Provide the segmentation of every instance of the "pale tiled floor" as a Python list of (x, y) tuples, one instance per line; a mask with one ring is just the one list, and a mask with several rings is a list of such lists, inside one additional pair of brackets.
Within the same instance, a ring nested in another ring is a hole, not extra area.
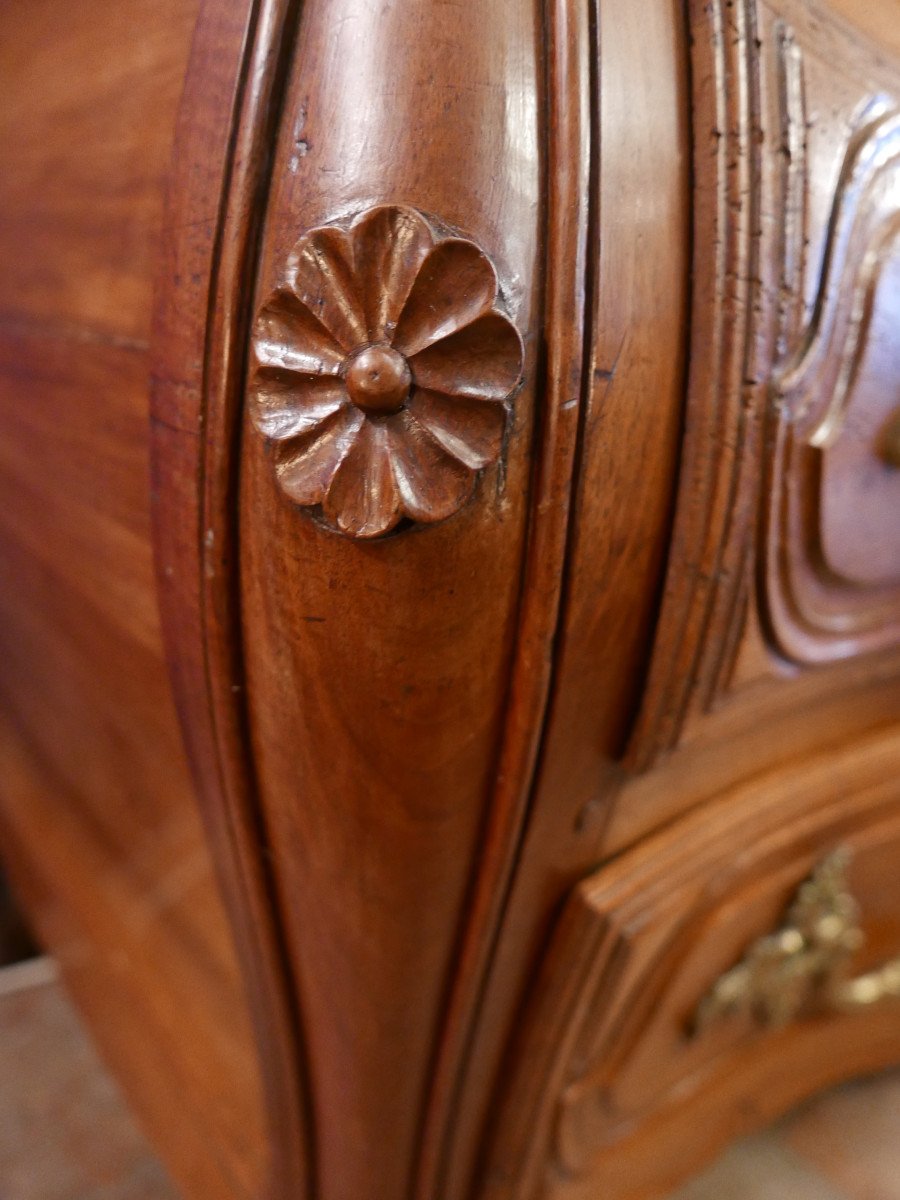
[(0, 970), (0, 1200), (178, 1200), (177, 1195), (125, 1108), (117, 1087), (101, 1066), (71, 1006), (54, 977), (50, 959), (35, 959)]
[(824, 1096), (800, 1118), (787, 1127), (786, 1140), (793, 1151), (812, 1163), (852, 1200), (897, 1200), (900, 1195), (900, 1074), (894, 1073), (871, 1082), (867, 1088), (859, 1084)]
[[(177, 1194), (131, 1120), (114, 1084), (100, 1065), (46, 959), (0, 969), (0, 1200), (177, 1200)], [(735, 1145), (701, 1176), (669, 1200), (900, 1200), (900, 1071), (853, 1084), (813, 1100), (772, 1129)]]
[(892, 1072), (871, 1079), (858, 1081), (815, 1098), (766, 1132), (737, 1143), (697, 1179), (678, 1192), (671, 1200), (900, 1200), (900, 1072)]

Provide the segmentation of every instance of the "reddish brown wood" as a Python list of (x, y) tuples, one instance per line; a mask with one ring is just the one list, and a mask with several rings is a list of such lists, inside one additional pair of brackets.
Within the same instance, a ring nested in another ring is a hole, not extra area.
[(493, 263), (474, 242), (438, 228), (425, 215), (408, 206), (381, 205), (356, 214), (350, 223), (325, 225), (304, 235), (289, 256), (280, 286), (266, 301), (255, 322), (249, 400), (252, 423), (266, 441), (279, 487), (290, 500), (340, 532), (356, 538), (381, 537), (414, 523), (429, 524), (448, 519), (473, 498), (478, 473), (501, 458), (508, 413), (505, 403), (522, 377), (522, 336), (498, 306), (498, 281)]
[[(484, 1125), (489, 1121), (506, 1041), (552, 914), (566, 887), (596, 861), (596, 840), (623, 772), (616, 762), (639, 680), (667, 537), (682, 385), (688, 217), (685, 78), (671, 48), (680, 35), (678, 5), (659, 5), (652, 14), (627, 3), (603, 6), (598, 24), (573, 25), (568, 36), (581, 42), (582, 74), (560, 70), (556, 77), (558, 120), (570, 119), (570, 88), (587, 90), (582, 102), (594, 115), (593, 151), (582, 170), (594, 178), (592, 217), (582, 216), (592, 235), (585, 338), (568, 353), (584, 356), (580, 466), (572, 512), (566, 599), (555, 644), (555, 686), (523, 843), (517, 853), (511, 891), (485, 871), (496, 909), (506, 905), (506, 921), (490, 945), (493, 956), (471, 1051), (462, 1065), (456, 1115), (448, 1124), (445, 1149), (447, 1195), (466, 1196)], [(653, 191), (655, 215), (639, 246), (622, 235), (634, 215), (633, 195)], [(540, 557), (548, 572), (527, 581), (526, 603), (551, 607), (540, 580), (562, 582), (562, 566)], [(558, 308), (548, 311), (548, 325), (563, 342), (571, 335), (572, 313)], [(589, 68), (595, 37), (608, 55), (598, 77)], [(575, 208), (560, 189), (551, 230)], [(546, 443), (558, 472), (568, 471), (563, 445)], [(579, 287), (578, 274), (564, 276), (554, 253), (558, 281)], [(523, 705), (512, 717), (535, 719)], [(562, 400), (560, 420), (572, 412)], [(536, 666), (534, 649), (523, 660)], [(498, 806), (495, 820), (508, 815)]]
[(271, 879), (264, 855), (265, 824), (256, 802), (254, 769), (248, 749), (236, 575), (235, 487), (244, 362), (241, 340), (249, 317), (248, 292), (261, 215), (257, 202), (268, 182), (268, 144), (278, 111), (279, 60), (287, 51), (296, 14), (294, 5), (276, 0), (258, 6), (208, 2), (198, 20), (173, 150), (163, 257), (158, 277), (154, 333), (154, 376), (151, 403), (156, 565), (160, 600), (174, 690), (191, 765), (244, 969), (264, 1087), (266, 1190), (271, 1196), (304, 1194), (310, 1178), (302, 1036), (279, 924), (272, 910)]
[(0, 118), (0, 259), (3, 283), (0, 304), (0, 741), (0, 840), (13, 879), (41, 938), (53, 946), (73, 994), (92, 1017), (96, 1036), (150, 1133), (159, 1141), (184, 1189), (198, 1195), (247, 1197), (260, 1194), (267, 1152), (260, 1094), (260, 1062), (253, 1043), (240, 967), (213, 875), (211, 856), (198, 815), (167, 678), (153, 577), (148, 450), (148, 378), (153, 276), (158, 268), (165, 173), (196, 14), (193, 2), (128, 2), (64, 8), (48, 2), (5, 5), (0, 68), (8, 94)]
[[(890, 265), (895, 256), (896, 206), (890, 198), (897, 179), (895, 120), (896, 67), (823, 9), (787, 3), (775, 6), (748, 4), (696, 10), (693, 52), (696, 198), (694, 336), (688, 391), (689, 420), (673, 551), (648, 685), (630, 754), (643, 767), (692, 731), (742, 673), (746, 629), (758, 620), (776, 652), (755, 674), (784, 673), (776, 657), (803, 662), (829, 661), (896, 647), (897, 592), (883, 540), (895, 547), (892, 472), (879, 458), (876, 428), (891, 406), (893, 340), (882, 324), (893, 309)], [(847, 488), (844, 533), (868, 559), (881, 558), (868, 579), (841, 576), (841, 545), (835, 545), (834, 498)], [(845, 66), (838, 79), (830, 69), (837, 55)], [(849, 453), (855, 484), (840, 462)], [(747, 714), (754, 722), (759, 708), (754, 697)], [(864, 448), (859, 437), (867, 425), (873, 427)]]
[[(737, 1021), (698, 1032), (692, 1014), (750, 943), (779, 927), (786, 899), (815, 862), (848, 842), (870, 955), (861, 970), (900, 953), (896, 888), (900, 698), (896, 464), (900, 57), (893, 0), (647, 0), (487, 0), (479, 5), (369, 0), (170, 0), (159, 15), (135, 1), (59, 17), (52, 5), (15, 3), (0, 19), (12, 82), (0, 198), (0, 553), (9, 586), (0, 593), (0, 818), (12, 874), (187, 1196), (405, 1200), (657, 1196), (720, 1142), (833, 1079), (898, 1058), (896, 1008), (831, 1018), (803, 1010), (777, 1035)], [(178, 743), (159, 627), (192, 777)], [(124, 34), (138, 16), (151, 30), (143, 41)]]
[[(471, 503), (450, 520), (366, 545), (337, 536), (292, 507), (277, 488), (255, 431), (246, 432), (242, 481), (243, 610), (254, 743), (278, 871), (282, 912), (298, 977), (301, 1008), (312, 1032), (310, 1078), (316, 1104), (320, 1194), (357, 1197), (377, 1178), (385, 1195), (402, 1195), (411, 1185), (430, 1066), (452, 975), (453, 956), (492, 782), (514, 636), (524, 538), (533, 407), (538, 268), (537, 22), (535, 12), (517, 3), (490, 6), (476, 27), (462, 8), (421, 3), (388, 12), (376, 4), (305, 5), (275, 164), (258, 290), (261, 300), (277, 285), (300, 232), (385, 202), (409, 204), (478, 245), (495, 266), (509, 316), (525, 340), (527, 386), (515, 399), (502, 472), (489, 466)], [(383, 77), (378, 64), (404, 46), (404, 72)], [(409, 136), (429, 123), (443, 131), (440, 139)], [(468, 78), (464, 89), (452, 84), (454, 71)], [(337, 1125), (326, 1116), (339, 1107), (344, 1115)], [(448, 156), (457, 161), (454, 172), (441, 169)]]

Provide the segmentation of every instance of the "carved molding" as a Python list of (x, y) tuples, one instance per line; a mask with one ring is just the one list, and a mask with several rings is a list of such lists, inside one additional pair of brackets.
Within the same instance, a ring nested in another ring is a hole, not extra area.
[[(843, 31), (816, 20), (792, 0), (769, 6), (741, 3), (691, 4), (695, 147), (695, 249), (691, 360), (679, 498), (666, 585), (646, 691), (629, 749), (630, 765), (645, 770), (732, 695), (747, 641), (755, 679), (766, 670), (753, 645), (758, 630), (770, 647), (773, 672), (781, 659), (807, 666), (892, 648), (900, 638), (897, 550), (888, 543), (897, 485), (885, 453), (888, 405), (896, 405), (896, 362), (889, 325), (896, 302), (900, 237), (900, 79), (890, 63), (874, 75), (868, 58)], [(836, 78), (825, 64), (838, 60), (846, 69)]]
[(360, 213), (348, 226), (333, 224), (311, 230), (298, 241), (288, 260), (282, 286), (264, 302), (255, 325), (249, 403), (254, 426), (270, 445), (278, 485), (295, 504), (314, 510), (338, 531), (356, 538), (374, 538), (391, 532), (403, 519), (428, 525), (456, 513), (470, 499), (478, 473), (502, 454), (509, 397), (522, 377), (523, 344), (517, 329), (499, 307), (497, 275), (490, 259), (474, 242), (439, 230), (417, 210), (404, 206), (379, 206)]
[[(835, 1080), (848, 1071), (854, 1045), (896, 1034), (897, 960), (892, 957), (900, 941), (900, 923), (884, 924), (884, 865), (900, 846), (894, 783), (900, 752), (895, 736), (882, 735), (823, 759), (812, 773), (807, 761), (792, 774), (742, 787), (597, 870), (571, 892), (535, 971), (505, 1077), (479, 1200), (582, 1200), (622, 1181), (625, 1195), (662, 1194), (667, 1148), (680, 1143), (686, 1123), (700, 1119), (704, 1106), (733, 1105), (769, 1086), (786, 1088), (778, 1108), (798, 1098), (809, 1079), (787, 1066), (810, 1036), (844, 1035), (843, 1056), (834, 1056)], [(756, 1073), (767, 1040), (780, 1038), (779, 1023), (789, 1017), (804, 1021), (804, 1036), (783, 1042), (774, 1077)], [(752, 973), (734, 969), (750, 945), (763, 945)], [(719, 1001), (710, 1002), (717, 981), (729, 980)], [(852, 806), (841, 780), (857, 780)], [(653, 1141), (658, 1135), (663, 1159), (654, 1165)], [(874, 970), (856, 975), (874, 954)], [(639, 1155), (633, 1134), (642, 1129)], [(711, 1120), (710, 1138), (722, 1137)], [(735, 990), (742, 1002), (728, 1003)]]
[[(875, 289), (880, 272), (900, 231), (900, 110), (886, 98), (877, 98), (869, 104), (848, 144), (834, 199), (816, 297), (810, 318), (794, 351), (774, 378), (773, 391), (778, 407), (811, 446), (826, 448), (836, 442), (845, 419), (849, 397), (865, 348)], [(785, 115), (792, 138), (797, 120), (789, 108)]]
[[(281, 1181), (297, 1200), (307, 1200), (314, 1186), (305, 1069), (308, 1047), (285, 957), (282, 919), (271, 899), (275, 892), (274, 863), (259, 853), (259, 807), (246, 717), (241, 638), (239, 634), (237, 508), (234, 495), (243, 400), (242, 358), (252, 316), (245, 281), (255, 270), (257, 238), (271, 167), (271, 148), (281, 116), (281, 77), (293, 45), (299, 12), (289, 0), (263, 0), (257, 4), (209, 0), (198, 14), (178, 115), (161, 240), (152, 343), (151, 454), (153, 529), (160, 611), (174, 697), (222, 895), (228, 910), (258, 1048), (268, 1137), (260, 1162), (271, 1181)], [(233, 105), (229, 99), (238, 80), (244, 81)]]
[(692, 712), (709, 710), (728, 681), (742, 632), (751, 589), (754, 522), (759, 483), (758, 383), (771, 363), (760, 338), (758, 196), (766, 147), (762, 139), (758, 70), (760, 30), (754, 0), (718, 0), (710, 4), (695, 0), (688, 7), (691, 35), (694, 143), (694, 264), (687, 411), (673, 539), (656, 642), (642, 704), (628, 750), (629, 764), (642, 771), (677, 744)]
[[(880, 95), (866, 104), (849, 132), (833, 195), (814, 297), (807, 318), (782, 336), (783, 361), (774, 371), (771, 389), (772, 431), (764, 528), (764, 553), (768, 562), (760, 599), (771, 637), (782, 654), (799, 662), (825, 662), (893, 645), (900, 631), (897, 619), (898, 589), (887, 568), (886, 578), (857, 579), (832, 552), (826, 530), (829, 455), (846, 435), (859, 380), (870, 346), (880, 283), (900, 244), (900, 111), (895, 101)], [(784, 238), (784, 293), (802, 298), (804, 286), (802, 262)], [(786, 205), (806, 213), (808, 178), (795, 179), (786, 165), (782, 182)], [(781, 120), (795, 141), (805, 136), (805, 111), (786, 105)], [(877, 437), (872, 437), (870, 473), (876, 481), (881, 454)], [(806, 220), (797, 227), (797, 238), (806, 240)], [(844, 497), (842, 505), (853, 505), (853, 497)], [(887, 494), (882, 507), (892, 507)]]

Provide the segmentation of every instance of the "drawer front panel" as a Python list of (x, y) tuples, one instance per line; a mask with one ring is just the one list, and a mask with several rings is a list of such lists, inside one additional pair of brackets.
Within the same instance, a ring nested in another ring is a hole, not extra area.
[(727, 1139), (766, 1121), (817, 1087), (900, 1058), (900, 1000), (896, 996), (900, 932), (900, 739), (882, 735), (796, 770), (743, 787), (600, 869), (577, 888), (559, 921), (517, 1040), (484, 1196), (568, 1200), (595, 1195), (600, 1184), (619, 1200), (661, 1195)]

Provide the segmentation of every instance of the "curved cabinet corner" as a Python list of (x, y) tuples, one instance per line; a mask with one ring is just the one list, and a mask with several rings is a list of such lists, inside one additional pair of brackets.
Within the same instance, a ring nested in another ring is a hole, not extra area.
[[(448, 1022), (478, 985), (467, 975), (459, 1002), (449, 999), (485, 822), (497, 802), (518, 806), (526, 789), (535, 724), (512, 721), (507, 698), (516, 678), (539, 722), (547, 678), (520, 649), (522, 575), (530, 561), (527, 535), (565, 525), (565, 496), (532, 511), (548, 485), (532, 473), (545, 265), (541, 22), (537, 4), (493, 0), (474, 23), (462, 7), (419, 2), (399, 8), (358, 0), (206, 6), (198, 29), (177, 142), (155, 337), (154, 476), (158, 573), (172, 670), (187, 740), (253, 998), (271, 1131), (273, 1197), (311, 1190), (319, 1200), (364, 1196), (404, 1197), (413, 1183), (424, 1120), (438, 1140), (446, 1114), (432, 1068), (443, 1052), (451, 1074), (465, 1021)], [(544, 418), (553, 462), (555, 429), (562, 425), (564, 489), (576, 415)], [(533, 620), (530, 648), (550, 643), (555, 617), (552, 603)], [(583, 216), (569, 254), (573, 273), (583, 269)]]
[[(529, 509), (540, 283), (539, 23), (533, 4), (497, 2), (482, 6), (476, 23), (464, 6), (306, 0), (284, 95), (256, 285), (261, 324), (242, 438), (239, 533), (242, 630), (250, 733), (279, 910), (308, 1041), (309, 1087), (317, 1113), (316, 1154), (321, 1197), (361, 1197), (376, 1181), (384, 1198), (405, 1196), (410, 1186), (466, 903), (493, 789), (514, 647)], [(316, 393), (303, 392), (282, 373), (300, 365)], [(267, 340), (279, 328), (306, 332), (290, 346)], [(287, 286), (297, 305), (266, 308)]]

